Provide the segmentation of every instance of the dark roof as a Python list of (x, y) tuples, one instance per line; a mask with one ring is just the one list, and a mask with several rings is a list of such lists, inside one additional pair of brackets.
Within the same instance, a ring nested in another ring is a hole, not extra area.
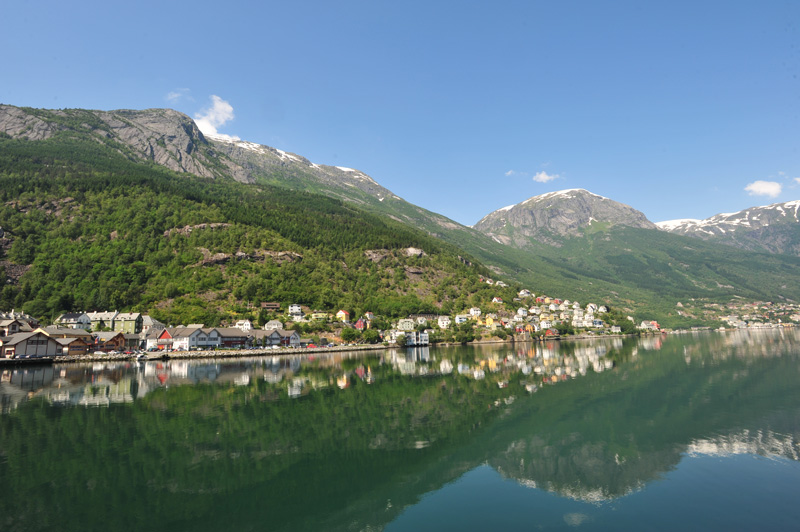
[(100, 340), (107, 342), (108, 341), (118, 336), (122, 335), (123, 334), (119, 332), (115, 332), (111, 331), (112, 332), (100, 332), (94, 333), (94, 336)]
[(51, 336), (58, 335), (62, 335), (72, 337), (89, 337), (93, 334), (83, 329), (76, 329), (63, 327), (53, 326), (48, 326), (43, 328), (43, 331), (47, 334)]
[(216, 328), (218, 334), (222, 337), (244, 337), (242, 338), (248, 337), (246, 333), (240, 329), (233, 327), (235, 328)]
[[(81, 312), (68, 312), (63, 314), (57, 318), (57, 321), (72, 321), (76, 320), (85, 314)], [(87, 317), (88, 319), (88, 314)]]

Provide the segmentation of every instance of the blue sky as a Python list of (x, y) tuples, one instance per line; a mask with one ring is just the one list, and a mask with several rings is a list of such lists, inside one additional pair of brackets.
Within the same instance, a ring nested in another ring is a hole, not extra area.
[(555, 189), (583, 188), (640, 209), (653, 221), (681, 218), (704, 218), (757, 205), (800, 199), (800, 1), (542, 2), (386, 2), (372, 1), (308, 2), (150, 2), (18, 0), (2, 6), (0, 103), (46, 108), (139, 109), (168, 106), (196, 118), (207, 117), (205, 128), (304, 155), (314, 162), (358, 168), (409, 201), (470, 225), (491, 211)]

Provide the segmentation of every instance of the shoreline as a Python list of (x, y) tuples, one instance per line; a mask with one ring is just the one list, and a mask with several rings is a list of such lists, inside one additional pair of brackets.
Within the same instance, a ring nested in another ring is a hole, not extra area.
[[(148, 352), (140, 354), (97, 355), (91, 354), (76, 356), (60, 356), (22, 359), (0, 359), (0, 368), (33, 365), (82, 363), (91, 362), (122, 362), (206, 359), (261, 357), (273, 356), (304, 355), (323, 353), (373, 351), (402, 348), (395, 345), (386, 345), (382, 344), (371, 344), (345, 345), (330, 347), (303, 348), (257, 349), (239, 349), (165, 352)], [(518, 344), (539, 343), (550, 340), (560, 341), (581, 340), (593, 340), (605, 338), (616, 338), (636, 335), (613, 334), (600, 336), (594, 335), (577, 335), (566, 337), (553, 337), (546, 339), (535, 338), (502, 340), (498, 339), (491, 339), (469, 342), (465, 344), (457, 343), (439, 343), (426, 346), (405, 346), (409, 348), (418, 347), (451, 347), (463, 345), (477, 346), (487, 344)]]

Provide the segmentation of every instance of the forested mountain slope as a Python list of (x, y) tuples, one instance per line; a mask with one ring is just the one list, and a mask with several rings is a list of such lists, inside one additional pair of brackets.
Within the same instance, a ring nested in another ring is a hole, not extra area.
[(478, 277), (489, 272), (452, 246), (398, 222), (361, 211), (338, 200), (285, 188), (246, 185), (227, 179), (214, 180), (176, 174), (162, 167), (133, 161), (103, 145), (72, 135), (58, 135), (37, 142), (0, 137), (0, 222), (4, 255), (0, 259), (0, 276), (10, 279), (0, 293), (0, 308), (23, 308), (36, 316), (51, 317), (63, 310), (122, 309), (150, 310), (165, 321), (216, 323), (230, 315), (247, 313), (250, 305), (263, 301), (294, 302), (321, 309), (344, 308), (356, 313), (368, 310), (392, 316), (467, 304), (492, 299), (490, 294), (481, 295)]
[[(638, 317), (658, 318), (675, 325), (696, 323), (695, 318), (677, 314), (676, 303), (696, 299), (724, 302), (734, 298), (800, 301), (800, 271), (798, 259), (753, 253), (658, 231), (645, 219), (626, 227), (638, 211), (617, 216), (610, 200), (601, 208), (573, 205), (563, 196), (552, 210), (575, 221), (588, 212), (586, 220), (558, 231), (558, 216), (538, 216), (551, 224), (535, 238), (509, 224), (500, 238), (497, 227), (483, 233), (406, 202), (357, 169), (316, 164), (298, 155), (243, 141), (203, 137), (190, 118), (170, 110), (123, 111), (41, 110), (0, 105), (1, 167), (4, 201), (0, 223), (6, 230), (4, 269), (16, 281), (4, 290), (0, 303), (51, 312), (58, 307), (86, 308), (158, 304), (161, 308), (211, 308), (230, 290), (231, 301), (292, 300), (315, 306), (364, 306), (376, 313), (380, 303), (390, 301), (389, 314), (433, 308), (460, 310), (473, 299), (475, 272), (520, 282), (533, 291), (585, 302), (606, 302)], [(74, 254), (92, 256), (92, 264), (81, 264), (91, 281), (102, 277), (110, 285), (71, 290), (81, 283), (56, 281), (65, 275), (44, 265), (43, 251), (51, 258), (78, 246)], [(124, 262), (145, 263), (140, 300), (119, 294), (110, 279)], [(154, 236), (183, 226), (210, 223), (232, 224), (158, 239)], [(398, 264), (386, 263), (381, 252), (364, 262), (367, 250), (389, 248)], [(402, 256), (404, 247), (420, 247), (428, 254), (420, 258)], [(134, 236), (140, 239), (133, 254), (116, 254)], [(50, 239), (68, 230), (68, 238), (49, 249)], [(427, 262), (427, 275), (416, 272), (418, 261)], [(136, 232), (124, 230), (130, 219), (136, 222)], [(237, 252), (256, 257), (241, 261), (234, 258)], [(26, 231), (24, 221), (38, 224), (36, 230)], [(469, 267), (458, 259), (488, 267)], [(206, 279), (205, 284), (193, 285), (191, 279)], [(317, 260), (326, 266), (307, 268)], [(93, 256), (94, 245), (104, 250)]]

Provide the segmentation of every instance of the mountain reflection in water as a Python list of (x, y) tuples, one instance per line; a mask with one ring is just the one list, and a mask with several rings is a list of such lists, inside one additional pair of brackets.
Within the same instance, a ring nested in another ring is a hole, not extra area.
[[(520, 487), (531, 487), (570, 500), (604, 504), (641, 491), (675, 470), (685, 457), (751, 455), (798, 462), (800, 429), (800, 334), (793, 329), (584, 341), (384, 351), (369, 355), (265, 357), (244, 360), (45, 366), (1, 371), (0, 470), (2, 529), (17, 530), (134, 530), (139, 528), (213, 530), (236, 527), (283, 530), (383, 528), (419, 503), (426, 494), (440, 492), (471, 471), (488, 466)], [(540, 392), (529, 396), (524, 385), (535, 383)], [(475, 368), (483, 370), (484, 379), (476, 379)]]

